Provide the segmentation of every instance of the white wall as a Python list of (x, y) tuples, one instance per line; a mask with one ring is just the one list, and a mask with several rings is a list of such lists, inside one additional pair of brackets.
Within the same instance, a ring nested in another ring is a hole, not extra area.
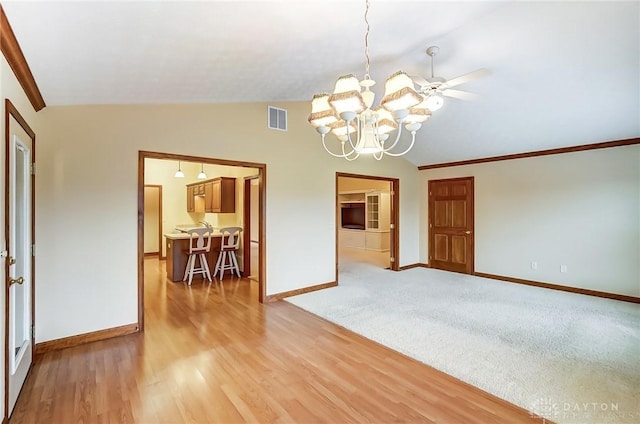
[[(640, 145), (622, 147), (421, 171), (421, 237), (420, 258), (426, 263), (428, 246), (427, 233), (427, 181), (433, 179), (475, 176), (475, 271), (625, 295), (640, 296)], [(567, 273), (560, 273), (560, 265), (567, 265)], [(537, 270), (531, 269), (531, 261), (537, 261)]]
[[(401, 265), (416, 263), (418, 259), (418, 170), (404, 159), (386, 158), (379, 162), (367, 157), (352, 163), (330, 157), (322, 148), (318, 136), (306, 121), (309, 110), (308, 102), (272, 104), (289, 110), (289, 130), (285, 132), (266, 129), (266, 103), (254, 104), (48, 107), (41, 112), (40, 158), (36, 193), (40, 210), (37, 236), (43, 243), (39, 245), (37, 311), (41, 319), (36, 334), (38, 342), (129, 324), (137, 321), (137, 151), (144, 150), (267, 164), (267, 202), (266, 206), (267, 294), (279, 293), (333, 281), (335, 276), (335, 174), (341, 172), (401, 178)], [(94, 243), (91, 249), (86, 248), (88, 234)]]
[[(0, 96), (2, 115), (0, 122), (0, 132), (2, 139), (2, 146), (6, 144), (5, 137), (5, 99), (9, 99), (17, 109), (27, 123), (36, 134), (36, 139), (38, 141), (39, 131), (39, 121), (38, 116), (28, 100), (22, 88), (15, 77), (4, 56), (0, 54)], [(5, 320), (4, 313), (0, 313), (0, 340), (4, 341), (5, 337)], [(6, 249), (6, 241), (5, 226), (0, 224), (0, 240), (3, 246), (0, 250)], [(4, 412), (4, 383), (0, 384), (0, 410)], [(0, 162), (3, 168), (6, 161), (5, 147), (0, 148)], [(0, 185), (3, 189), (3, 193), (6, 186), (5, 176), (5, 172), (0, 172)], [(2, 342), (2, 348), (0, 348), (0, 363), (4, 364), (5, 360), (5, 355), (4, 342)], [(5, 290), (0, 290), (0, 305), (5, 305)], [(5, 198), (3, 194), (0, 199), (0, 210), (4, 211), (5, 207)], [(6, 283), (3, 271), (0, 275), (0, 282), (4, 288)], [(0, 368), (0, 381), (4, 382), (4, 365)], [(4, 270), (5, 265), (5, 258), (0, 259)], [(36, 155), (38, 154), (38, 144), (36, 140)], [(36, 282), (39, 277), (36, 272)], [(36, 227), (38, 218), (36, 213)]]

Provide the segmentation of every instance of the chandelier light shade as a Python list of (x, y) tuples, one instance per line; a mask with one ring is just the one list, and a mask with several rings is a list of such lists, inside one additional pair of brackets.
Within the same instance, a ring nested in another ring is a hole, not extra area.
[(203, 163), (201, 163), (201, 171), (197, 176), (198, 179), (206, 179), (207, 177), (207, 176), (203, 169)]
[(184, 178), (185, 176), (182, 170), (181, 169), (181, 163), (182, 162), (178, 161), (178, 170), (175, 172), (174, 177), (177, 178)]
[(330, 96), (328, 93), (320, 93), (315, 95), (312, 100), (312, 111), (308, 119), (311, 124), (315, 127), (325, 126), (330, 127), (338, 122), (339, 119), (328, 101)]
[(377, 114), (378, 119), (377, 130), (378, 134), (383, 134), (388, 135), (393, 131), (398, 129), (398, 125), (395, 121), (392, 113), (385, 109), (381, 106), (377, 106), (374, 110)]
[(431, 117), (431, 110), (428, 106), (428, 99), (425, 99), (419, 104), (413, 107), (409, 108), (409, 112), (408, 116), (404, 120), (405, 123), (421, 123), (425, 121)]
[[(359, 81), (355, 75), (351, 74), (340, 76), (337, 80), (332, 94), (324, 93), (316, 94), (311, 101), (311, 112), (308, 118), (309, 122), (321, 136), (323, 146), (330, 155), (351, 161), (356, 159), (362, 154), (369, 154), (379, 161), (384, 155), (399, 156), (406, 154), (414, 146), (416, 133), (430, 116), (433, 109), (429, 108), (423, 95), (416, 91), (412, 80), (406, 73), (399, 71), (391, 75), (386, 81), (384, 95), (379, 106), (373, 107), (375, 94), (370, 88), (376, 84), (370, 77), (370, 61), (368, 49), (368, 38), (370, 27), (368, 20), (369, 1), (367, 0), (364, 18), (366, 23), (365, 46), (366, 72), (363, 80)], [(397, 152), (393, 150), (398, 144), (403, 128), (410, 133), (410, 145), (403, 151)], [(340, 151), (336, 152), (328, 148), (326, 137), (330, 133), (334, 134), (340, 144)], [(396, 131), (395, 137), (388, 144), (391, 134)]]
[(360, 93), (360, 83), (352, 73), (338, 78), (336, 82), (334, 92), (329, 98), (329, 104), (339, 116), (345, 112), (361, 113), (367, 108)]
[(337, 139), (343, 141), (347, 141), (348, 138), (348, 134), (351, 134), (357, 131), (357, 128), (353, 122), (348, 123), (344, 120), (338, 120), (330, 131), (335, 135)]
[(422, 102), (422, 98), (415, 90), (413, 86), (413, 82), (407, 74), (401, 71), (398, 71), (387, 79), (385, 86), (385, 95), (380, 104), (386, 109), (390, 111), (405, 110)]

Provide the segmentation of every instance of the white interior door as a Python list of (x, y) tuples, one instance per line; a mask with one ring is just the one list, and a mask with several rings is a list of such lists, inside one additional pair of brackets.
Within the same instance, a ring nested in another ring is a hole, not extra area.
[(32, 217), (31, 198), (32, 182), (31, 175), (32, 151), (30, 139), (23, 140), (16, 135), (12, 135), (10, 140), (9, 157), (9, 177), (7, 183), (9, 187), (9, 213), (8, 256), (7, 261), (9, 281), (9, 311), (8, 322), (9, 326), (8, 343), (8, 411), (10, 417), (32, 362), (32, 347), (33, 341), (32, 324), (32, 274), (31, 229)]

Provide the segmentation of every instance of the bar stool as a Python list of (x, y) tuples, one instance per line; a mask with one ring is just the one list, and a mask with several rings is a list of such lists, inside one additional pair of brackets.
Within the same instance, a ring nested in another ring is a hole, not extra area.
[(219, 229), (222, 236), (221, 245), (214, 272), (214, 278), (219, 272), (219, 278), (223, 280), (224, 271), (227, 270), (235, 271), (236, 275), (240, 278), (240, 273), (236, 255), (236, 252), (239, 248), (241, 227), (227, 227)]
[[(195, 274), (203, 274), (203, 280), (206, 276), (211, 282), (212, 280), (206, 256), (210, 252), (211, 246), (211, 242), (212, 230), (208, 228), (194, 228), (189, 231), (190, 236), (189, 243), (188, 258), (184, 274), (183, 281), (186, 281), (188, 276), (188, 285), (191, 285), (193, 276)], [(200, 265), (199, 267), (195, 267), (195, 263), (199, 259)]]

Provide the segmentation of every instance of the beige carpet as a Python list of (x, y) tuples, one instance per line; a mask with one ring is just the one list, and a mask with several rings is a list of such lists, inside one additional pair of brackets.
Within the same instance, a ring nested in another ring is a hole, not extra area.
[(350, 261), (343, 258), (340, 263), (340, 286), (289, 298), (289, 302), (434, 367), (515, 404), (560, 423), (640, 423), (640, 305), (421, 268), (398, 272), (388, 271), (368, 263)]

